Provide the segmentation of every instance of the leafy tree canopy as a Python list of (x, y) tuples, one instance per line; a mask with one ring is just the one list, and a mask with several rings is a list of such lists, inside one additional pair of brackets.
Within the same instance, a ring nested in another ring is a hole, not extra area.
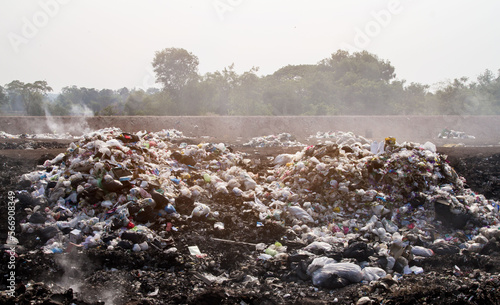
[(182, 88), (190, 82), (198, 79), (198, 67), (199, 61), (196, 56), (181, 48), (167, 48), (163, 50), (156, 52), (152, 63), (156, 77), (156, 82), (162, 84), (164, 89), (172, 93), (180, 91)]

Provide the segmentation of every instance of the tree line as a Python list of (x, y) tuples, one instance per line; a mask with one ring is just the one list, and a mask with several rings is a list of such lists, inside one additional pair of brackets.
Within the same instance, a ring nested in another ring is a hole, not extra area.
[(156, 76), (156, 81), (162, 88), (136, 89), (122, 88), (118, 90), (88, 88), (73, 86), (64, 87), (56, 99), (49, 99), (47, 94), (53, 90), (45, 81), (26, 83), (16, 80), (0, 88), (0, 108), (4, 114), (47, 115), (339, 115), (500, 115), (500, 70), (495, 73), (487, 69), (474, 80), (463, 77), (441, 83), (433, 93), (429, 85), (399, 80), (391, 63), (365, 51), (350, 53), (342, 49), (313, 65), (288, 65), (267, 76), (257, 76), (258, 67), (240, 74), (234, 70), (234, 64), (221, 70), (200, 75), (198, 71), (199, 60), (195, 55), (181, 48), (168, 48), (156, 52), (152, 63)]

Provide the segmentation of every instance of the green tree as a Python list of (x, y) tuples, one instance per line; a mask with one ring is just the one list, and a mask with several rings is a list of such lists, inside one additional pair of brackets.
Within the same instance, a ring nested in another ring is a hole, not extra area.
[(271, 107), (271, 111), (272, 115), (284, 116), (289, 115), (301, 115), (304, 111), (304, 105), (308, 105), (301, 97), (302, 89), (298, 83), (298, 80), (278, 80), (274, 79), (267, 82), (263, 94), (263, 102)]
[(366, 51), (356, 52), (351, 55), (348, 51), (338, 50), (337, 52), (331, 55), (331, 57), (320, 61), (319, 65), (326, 69), (334, 72), (334, 79), (340, 79), (350, 73), (356, 75), (358, 79), (379, 80), (387, 82), (395, 78), (395, 68), (391, 65), (389, 61), (385, 61), (378, 58), (377, 56)]
[(199, 82), (193, 81), (188, 83), (181, 89), (181, 93), (178, 100), (179, 101), (176, 105), (176, 113), (182, 115), (199, 115), (203, 114), (203, 110), (205, 106), (203, 89)]
[(478, 104), (478, 112), (482, 114), (500, 114), (500, 69), (498, 75), (498, 76), (490, 70), (487, 69), (481, 74), (477, 78), (477, 82), (474, 82), (469, 85), (469, 89), (473, 92)]
[(231, 65), (223, 69), (224, 70), (205, 74), (203, 78), (202, 90), (205, 92), (204, 105), (203, 109), (205, 113), (210, 113), (222, 115), (229, 115), (231, 112), (233, 90), (238, 84), (239, 78), (238, 74), (234, 70), (234, 64)]
[(61, 98), (58, 97), (54, 103), (51, 103), (47, 105), (48, 110), (51, 115), (60, 116), (65, 116), (70, 115), (70, 110), (72, 109), (73, 105), (67, 99)]
[(21, 98), (27, 115), (35, 115), (37, 116), (44, 115), (43, 106), (43, 100), (48, 92), (52, 91), (52, 88), (48, 85), (46, 81), (37, 81), (33, 83), (24, 83), (18, 80), (15, 80), (10, 83), (6, 85), (7, 89), (9, 93), (15, 96), (19, 96)]
[(124, 87), (118, 90), (117, 91), (117, 92), (120, 97), (122, 101), (125, 101), (130, 94), (131, 92), (128, 88)]
[(145, 114), (158, 116), (167, 115), (178, 115), (178, 105), (175, 103), (173, 101), (168, 93), (164, 91), (160, 91), (149, 95), (145, 96), (143, 100), (143, 106)]
[(262, 99), (263, 90), (262, 86), (263, 80), (256, 75), (258, 68), (253, 66), (250, 70), (245, 72), (237, 77), (237, 81), (230, 95), (230, 114), (239, 115), (271, 115), (272, 110), (269, 104), (265, 104)]
[(405, 87), (404, 86), (404, 82), (402, 82), (400, 87), (404, 87), (403, 91), (402, 93), (396, 95), (395, 98), (399, 101), (396, 105), (396, 113), (394, 114), (412, 115), (424, 114), (428, 115), (437, 114), (436, 107), (432, 103), (428, 103), (429, 91), (429, 85), (425, 85), (418, 83), (413, 82), (409, 85)]
[[(97, 113), (103, 108), (108, 105), (103, 106), (100, 104), (104, 101), (101, 100), (101, 92), (93, 88), (89, 88), (73, 86), (63, 87), (61, 94), (58, 96), (57, 101), (69, 106), (73, 105), (80, 106), (84, 109), (90, 109), (90, 112)], [(105, 89), (103, 92), (108, 93)]]
[(193, 81), (197, 81), (199, 77), (197, 72), (199, 61), (196, 56), (181, 48), (167, 48), (163, 50), (156, 52), (152, 63), (156, 77), (156, 82), (162, 84), (164, 90), (177, 97), (183, 87)]
[(262, 97), (263, 102), (270, 107), (273, 115), (300, 115), (309, 111), (308, 106), (313, 103), (312, 92), (308, 90), (313, 86), (312, 83), (316, 80), (318, 65), (288, 65), (278, 70), (274, 73), (264, 79), (265, 82)]
[(391, 99), (393, 95), (393, 90), (397, 89), (399, 85), (392, 86), (391, 83), (395, 77), (395, 68), (387, 61), (381, 60), (376, 56), (366, 51), (351, 53), (343, 50), (339, 50), (330, 57), (323, 60), (318, 63), (318, 73), (325, 75), (324, 82), (330, 82), (326, 85), (322, 85), (330, 95), (330, 98), (325, 100), (331, 105), (332, 101), (336, 113), (341, 114), (375, 114), (390, 113), (395, 109)]
[[(103, 89), (99, 91), (99, 95), (97, 99), (97, 103), (98, 103), (100, 108), (99, 113), (106, 108), (111, 109), (113, 109), (113, 114), (118, 114), (120, 106), (119, 105), (120, 101), (120, 97), (119, 96), (115, 91), (108, 89)], [(108, 109), (106, 113), (111, 113)]]
[(113, 116), (117, 114), (117, 112), (114, 106), (110, 105), (107, 106), (101, 109), (97, 115), (102, 116)]
[(7, 94), (5, 90), (1, 85), (0, 87), (0, 106), (2, 106), (8, 102), (8, 98)]
[(473, 90), (471, 90), (467, 83), (468, 79), (467, 77), (455, 78), (452, 82), (447, 82), (436, 92), (436, 96), (438, 99), (438, 109), (440, 114), (450, 115), (454, 115), (477, 114), (478, 110), (478, 106), (477, 99), (475, 99)]
[(147, 96), (147, 93), (142, 90), (132, 90), (128, 96), (125, 102), (124, 107), (124, 113), (127, 115), (142, 115), (151, 114), (149, 113), (145, 113), (146, 109), (144, 109), (144, 101)]

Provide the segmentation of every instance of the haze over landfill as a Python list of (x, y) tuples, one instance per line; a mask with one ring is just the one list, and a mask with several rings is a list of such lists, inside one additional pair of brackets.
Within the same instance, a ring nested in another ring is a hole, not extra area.
[(117, 89), (122, 87), (146, 89), (155, 85), (151, 64), (154, 52), (169, 47), (184, 48), (200, 58), (199, 74), (220, 70), (234, 63), (236, 72), (248, 71), (254, 66), (259, 67), (258, 75), (268, 75), (286, 65), (314, 64), (340, 49), (353, 51), (366, 50), (393, 64), (396, 68), (397, 78), (430, 85), (464, 76), (475, 78), (486, 69), (497, 70), (500, 65), (500, 46), (491, 31), (500, 27), (497, 13), (500, 9), (500, 3), (496, 1), (482, 1), (478, 3), (463, 1), (317, 1), (313, 3), (302, 1), (265, 1), (223, 0), (201, 1), (70, 1), (66, 0), (24, 1), (4, 1), (0, 2), (0, 67), (2, 71), (0, 81), (2, 85), (16, 79), (26, 82), (46, 80), (56, 93), (63, 87), (74, 85), (84, 87)]

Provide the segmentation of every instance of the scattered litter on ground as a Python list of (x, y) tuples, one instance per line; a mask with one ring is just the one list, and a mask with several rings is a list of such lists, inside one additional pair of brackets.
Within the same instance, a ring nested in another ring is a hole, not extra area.
[(243, 144), (244, 146), (255, 147), (298, 147), (306, 145), (297, 141), (294, 136), (288, 133), (281, 133), (277, 135), (272, 135), (257, 137), (252, 138), (249, 142)]
[(475, 136), (469, 135), (464, 132), (452, 130), (445, 128), (438, 134), (438, 138), (443, 139), (475, 139)]
[(321, 142), (330, 143), (335, 143), (339, 145), (350, 145), (355, 143), (359, 143), (364, 144), (371, 143), (371, 141), (361, 136), (357, 135), (352, 132), (334, 131), (328, 131), (326, 132), (318, 132), (314, 135), (309, 136), (307, 140), (316, 140), (320, 145)]
[(10, 134), (3, 131), (0, 131), (0, 139), (65, 139), (74, 140), (79, 139), (79, 136), (75, 136), (68, 133), (55, 133), (33, 134)]

